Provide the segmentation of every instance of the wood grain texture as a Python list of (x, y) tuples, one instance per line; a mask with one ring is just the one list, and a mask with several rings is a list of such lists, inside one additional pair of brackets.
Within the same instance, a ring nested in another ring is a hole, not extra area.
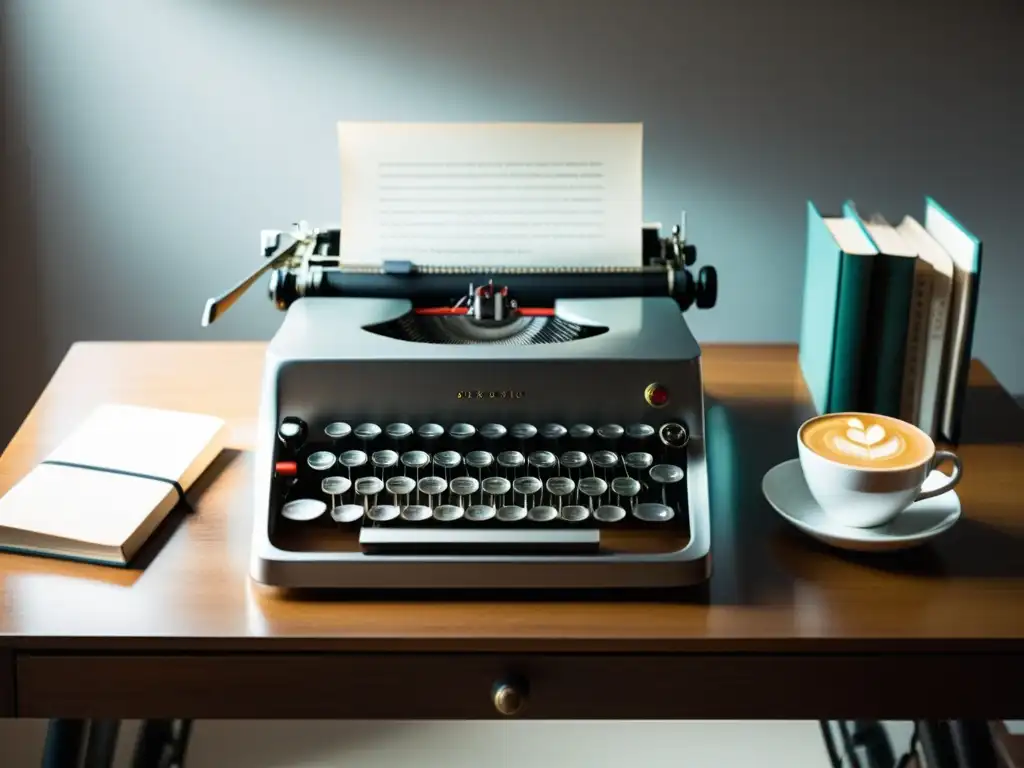
[(704, 349), (712, 500), (714, 575), (704, 594), (561, 596), (540, 603), (528, 595), (469, 595), (456, 599), (427, 595), (323, 599), (282, 593), (253, 584), (247, 576), (251, 525), (252, 449), (264, 344), (260, 343), (125, 343), (75, 344), (0, 461), (0, 494), (38, 462), (97, 404), (111, 401), (208, 412), (229, 420), (229, 450), (192, 492), (196, 513), (172, 518), (145, 552), (140, 569), (128, 570), (0, 554), (0, 646), (23, 651), (185, 652), (336, 651), (648, 652), (1021, 653), (1024, 645), (1024, 533), (1024, 431), (1020, 411), (984, 366), (975, 362), (960, 454), (966, 470), (959, 490), (966, 518), (938, 542), (906, 555), (860, 557), (827, 550), (787, 526), (760, 496), (761, 477), (775, 463), (796, 456), (795, 429), (811, 410), (792, 346), (709, 345)]

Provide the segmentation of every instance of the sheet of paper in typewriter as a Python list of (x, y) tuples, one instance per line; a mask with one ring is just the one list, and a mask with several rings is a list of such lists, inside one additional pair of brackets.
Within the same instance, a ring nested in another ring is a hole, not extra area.
[(345, 261), (374, 263), (393, 258), (434, 265), (577, 266), (639, 266), (642, 261), (642, 124), (504, 123), (401, 123), (343, 122), (338, 124), (342, 184), (341, 245)]

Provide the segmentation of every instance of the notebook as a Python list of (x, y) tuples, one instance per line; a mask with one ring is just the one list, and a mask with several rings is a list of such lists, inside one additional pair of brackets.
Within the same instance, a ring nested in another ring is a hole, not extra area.
[(224, 447), (225, 421), (207, 415), (108, 403), (96, 409), (46, 457), (0, 499), (0, 550), (123, 566), (127, 566), (136, 553), (180, 500), (179, 488), (185, 493)]

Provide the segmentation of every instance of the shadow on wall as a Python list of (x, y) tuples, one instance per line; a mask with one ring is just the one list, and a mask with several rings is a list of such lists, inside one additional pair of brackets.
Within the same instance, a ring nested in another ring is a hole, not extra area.
[[(39, 267), (41, 260), (37, 235), (40, 223), (33, 208), (32, 168), (24, 108), (24, 94), (17, 69), (5, 55), (0, 56), (0, 122), (4, 126), (0, 170), (2, 193), (0, 208), (0, 292), (0, 443), (1, 453), (25, 417), (44, 386), (49, 372), (46, 368), (46, 339), (42, 312)], [(0, 4), (0, 54), (8, 52), (15, 43), (8, 38), (10, 25), (5, 22), (6, 4)]]

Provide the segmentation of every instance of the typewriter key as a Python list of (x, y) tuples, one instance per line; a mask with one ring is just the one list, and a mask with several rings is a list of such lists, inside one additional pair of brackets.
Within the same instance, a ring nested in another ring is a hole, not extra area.
[(477, 479), (472, 477), (460, 477), (452, 479), (449, 484), (449, 489), (451, 493), (459, 497), (466, 496), (470, 496), (478, 490), (480, 485)]
[(580, 492), (589, 497), (598, 497), (607, 491), (608, 486), (604, 479), (597, 477), (588, 477), (580, 480), (578, 486)]
[(567, 430), (563, 425), (551, 423), (543, 425), (540, 431), (543, 438), (550, 440), (559, 440), (567, 434)]
[(531, 495), (540, 491), (543, 487), (541, 482), (538, 478), (530, 476), (516, 478), (511, 485), (515, 493), (526, 495)]
[(457, 423), (452, 426), (449, 431), (450, 436), (457, 440), (462, 440), (470, 438), (476, 434), (476, 429), (473, 425), (465, 423)]
[(430, 455), (423, 451), (415, 450), (402, 454), (401, 459), (401, 463), (408, 468), (417, 469), (417, 470), (427, 466), (430, 462)]
[(560, 458), (561, 465), (570, 469), (575, 469), (584, 466), (587, 462), (587, 458), (586, 454), (580, 451), (569, 451), (562, 454)]
[(490, 466), (494, 459), (493, 455), (486, 451), (472, 451), (466, 455), (465, 460), (466, 465), (473, 468), (481, 469)]
[(605, 469), (616, 466), (618, 462), (618, 455), (612, 451), (604, 450), (594, 452), (590, 457), (595, 466)]
[(481, 426), (479, 432), (482, 437), (487, 440), (498, 440), (505, 436), (507, 431), (503, 425), (490, 423)]
[(494, 506), (480, 504), (476, 504), (469, 507), (466, 511), (465, 516), (467, 520), (474, 522), (480, 522), (488, 520), (494, 517), (496, 513)]
[(390, 504), (374, 505), (368, 512), (366, 517), (376, 522), (387, 522), (396, 519), (400, 513), (399, 507)]
[(342, 422), (335, 422), (326, 426), (324, 430), (327, 437), (334, 440), (341, 440), (351, 435), (352, 429), (348, 423)]
[(569, 428), (569, 434), (572, 439), (579, 440), (585, 440), (590, 438), (594, 435), (594, 430), (592, 426), (585, 424), (576, 424)]
[(526, 508), (516, 505), (506, 505), (497, 510), (496, 517), (500, 522), (516, 522), (522, 520), (527, 516)]
[(417, 485), (415, 481), (411, 478), (403, 476), (396, 476), (388, 479), (385, 484), (387, 491), (397, 496), (404, 496), (410, 494), (416, 490)]
[(539, 468), (549, 468), (554, 466), (557, 460), (554, 454), (549, 451), (534, 451), (529, 456), (528, 460), (530, 465)]
[(321, 483), (321, 491), (326, 494), (333, 496), (346, 493), (351, 487), (351, 482), (348, 478), (339, 476), (332, 476), (323, 479)]
[(412, 427), (410, 425), (403, 423), (394, 423), (388, 425), (385, 430), (388, 437), (395, 440), (402, 440), (407, 438), (412, 435), (413, 431)]
[(358, 478), (354, 484), (354, 489), (356, 494), (366, 496), (372, 496), (377, 494), (384, 490), (385, 485), (381, 479), (374, 476)]
[(504, 451), (499, 454), (497, 458), (497, 463), (504, 468), (517, 468), (523, 466), (525, 459), (522, 453), (515, 451)]
[(568, 522), (579, 522), (584, 520), (589, 516), (590, 512), (587, 507), (576, 505), (572, 505), (561, 508), (560, 512), (560, 518)]
[(650, 476), (653, 481), (663, 484), (670, 484), (678, 482), (683, 479), (684, 474), (682, 469), (678, 466), (665, 464), (660, 464), (650, 468)]
[(510, 431), (513, 438), (520, 440), (525, 440), (532, 439), (537, 433), (537, 428), (531, 424), (521, 423), (513, 425)]
[(617, 424), (609, 424), (601, 426), (597, 429), (597, 433), (600, 438), (607, 440), (616, 440), (622, 437), (624, 433), (623, 428)]
[(382, 431), (378, 424), (371, 423), (365, 423), (357, 426), (354, 430), (354, 434), (356, 438), (365, 441), (371, 441), (379, 437)]
[(651, 454), (644, 452), (633, 452), (628, 454), (624, 458), (624, 462), (627, 467), (634, 469), (641, 470), (649, 468), (653, 462), (653, 458)]
[(481, 485), (483, 492), (493, 496), (501, 496), (510, 491), (511, 485), (510, 481), (502, 477), (491, 476), (482, 480)]
[(644, 440), (654, 435), (655, 431), (652, 426), (645, 424), (632, 424), (626, 430), (626, 434), (629, 438), (637, 440)]
[(417, 431), (418, 436), (422, 439), (427, 440), (435, 440), (441, 437), (444, 433), (443, 427), (437, 424), (429, 423), (420, 426)]
[(352, 504), (344, 504), (333, 508), (330, 513), (332, 518), (337, 522), (342, 523), (349, 523), (357, 521), (363, 516), (364, 510), (363, 506)]
[(371, 463), (378, 468), (389, 468), (396, 465), (399, 458), (397, 452), (390, 450), (381, 450), (373, 453), (371, 457)]
[(326, 451), (318, 451), (307, 457), (307, 463), (310, 468), (317, 471), (325, 471), (333, 466), (337, 460), (333, 453)]
[(620, 476), (613, 479), (611, 485), (612, 492), (621, 497), (632, 497), (637, 495), (641, 489), (641, 484), (634, 478)]
[(416, 522), (424, 521), (432, 517), (432, 511), (430, 507), (422, 505), (408, 505), (401, 510), (401, 517), (407, 521)]
[(565, 477), (550, 477), (546, 483), (546, 488), (552, 495), (560, 497), (570, 494), (575, 488), (575, 484), (572, 479)]
[(447, 482), (442, 478), (433, 476), (420, 479), (418, 483), (418, 488), (420, 492), (430, 497), (444, 492), (448, 486)]
[(674, 510), (670, 507), (664, 504), (656, 503), (641, 503), (634, 508), (633, 513), (636, 518), (646, 522), (666, 522), (671, 520), (674, 516)]
[(350, 450), (342, 453), (338, 459), (340, 464), (350, 469), (362, 466), (367, 462), (367, 457), (366, 453), (360, 450)]
[(558, 511), (554, 508), (550, 506), (537, 506), (530, 509), (527, 515), (528, 519), (534, 522), (548, 522), (558, 517)]
[(321, 501), (313, 499), (298, 499), (289, 502), (284, 505), (281, 511), (283, 517), (290, 520), (302, 522), (310, 521), (320, 517), (326, 511), (327, 507), (325, 503)]
[(441, 505), (434, 509), (433, 515), (435, 519), (444, 522), (451, 522), (462, 518), (464, 514), (463, 508), (458, 506), (445, 504), (447, 505)]
[(625, 518), (626, 512), (622, 507), (613, 505), (601, 505), (594, 513), (594, 518), (599, 521), (605, 523), (612, 523), (620, 521)]
[(452, 469), (458, 466), (462, 460), (462, 455), (455, 451), (442, 451), (433, 455), (433, 463), (437, 466), (447, 469)]

